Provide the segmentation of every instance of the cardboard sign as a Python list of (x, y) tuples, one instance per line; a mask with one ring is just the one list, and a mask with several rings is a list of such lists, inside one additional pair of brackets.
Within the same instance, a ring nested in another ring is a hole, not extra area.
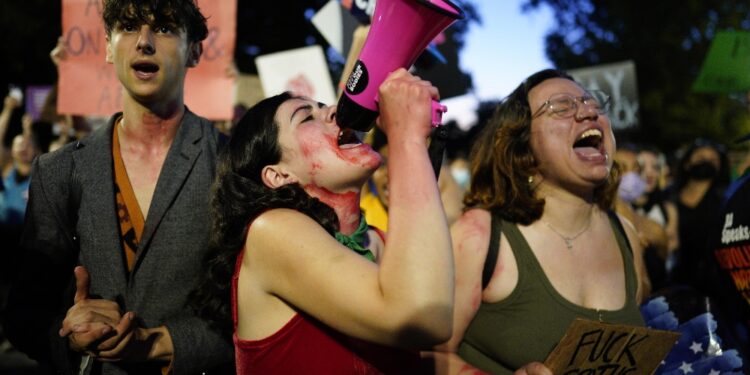
[(572, 322), (565, 335), (545, 361), (545, 365), (551, 369), (553, 373), (563, 375), (596, 375), (603, 374), (614, 375), (629, 374), (634, 375), (653, 374), (656, 369), (680, 336), (677, 332), (656, 330), (635, 326), (608, 324), (579, 318)]
[(266, 97), (274, 96), (288, 90), (297, 96), (305, 96), (323, 103), (331, 105), (336, 101), (333, 85), (322, 48), (316, 44), (312, 46), (295, 49), (259, 56), (255, 61), (263, 89)]
[[(64, 114), (109, 116), (121, 110), (123, 89), (115, 74), (113, 65), (106, 62), (106, 35), (102, 19), (103, 6), (101, 0), (62, 0), (62, 14), (63, 36), (66, 45), (67, 57), (59, 64), (59, 89), (57, 107), (59, 113)], [(188, 69), (185, 87), (185, 103), (194, 112), (202, 116), (213, 119), (228, 119), (232, 117), (233, 87), (234, 83), (227, 73), (233, 59), (236, 27), (236, 0), (209, 1), (203, 0), (198, 2), (202, 13), (206, 16), (209, 33), (207, 39), (203, 41), (203, 54), (197, 67)]]
[(750, 31), (723, 31), (717, 33), (710, 47), (698, 77), (691, 90), (698, 92), (723, 93), (744, 92), (750, 91)]
[(585, 88), (591, 90), (600, 90), (610, 95), (612, 100), (612, 105), (609, 116), (613, 129), (618, 130), (633, 127), (639, 125), (639, 119), (638, 115), (639, 105), (635, 66), (633, 61), (622, 62), (588, 67), (567, 71), (572, 76)]

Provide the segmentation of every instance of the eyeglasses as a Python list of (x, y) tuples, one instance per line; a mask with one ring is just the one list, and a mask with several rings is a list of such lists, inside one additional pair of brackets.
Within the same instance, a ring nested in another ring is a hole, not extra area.
[(604, 92), (597, 90), (591, 90), (582, 96), (578, 97), (565, 93), (560, 93), (554, 94), (546, 101), (539, 108), (531, 117), (535, 118), (547, 111), (552, 115), (562, 118), (566, 118), (574, 116), (578, 112), (579, 103), (592, 107), (599, 115), (607, 114), (611, 106), (611, 98)]

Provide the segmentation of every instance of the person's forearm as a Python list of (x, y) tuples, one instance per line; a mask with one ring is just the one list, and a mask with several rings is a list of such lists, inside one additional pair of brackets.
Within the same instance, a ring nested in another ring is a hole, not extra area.
[[(396, 297), (412, 304), (423, 319), (414, 323), (421, 327), (432, 325), (432, 333), (443, 337), (442, 329), (447, 329), (447, 335), (450, 335), (452, 319), (453, 287), (453, 266), (451, 242), (444, 212), (434, 173), (427, 154), (425, 141), (419, 139), (394, 140), (389, 143), (389, 188), (390, 194), (388, 239), (381, 269), (384, 291), (398, 290)], [(427, 314), (420, 310), (432, 310)]]
[[(14, 109), (6, 105), (0, 113), (0, 140), (4, 139), (9, 125), (10, 120), (13, 110)], [(4, 151), (5, 147), (4, 148), (4, 143), (0, 142), (0, 151)]]

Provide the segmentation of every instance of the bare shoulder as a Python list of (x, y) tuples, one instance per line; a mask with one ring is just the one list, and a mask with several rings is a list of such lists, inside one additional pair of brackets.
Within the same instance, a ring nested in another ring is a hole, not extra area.
[(456, 258), (457, 262), (465, 261), (467, 257), (475, 257), (483, 259), (485, 256), (487, 247), (489, 246), (491, 226), (491, 216), (489, 211), (483, 209), (476, 208), (465, 211), (461, 216), (451, 227), (451, 232), (454, 254), (461, 254), (461, 256)]
[(636, 256), (637, 261), (641, 261), (642, 257), (641, 256), (643, 249), (641, 238), (638, 230), (633, 222), (617, 212), (617, 216), (622, 224), (628, 241), (630, 244), (631, 249)]
[(491, 228), (491, 217), (488, 210), (477, 208), (466, 210), (451, 227), (451, 233), (455, 236), (470, 238), (477, 236), (488, 235)]
[(306, 219), (310, 221), (314, 221), (311, 218), (295, 210), (286, 208), (278, 208), (274, 209), (268, 210), (259, 215), (253, 220), (248, 230), (255, 234), (263, 234), (278, 229), (278, 225), (286, 223), (288, 221), (303, 221)]
[(638, 238), (638, 232), (636, 228), (634, 223), (625, 216), (621, 214), (616, 212), (616, 216), (620, 221), (621, 222), (626, 234), (629, 239), (636, 238)]
[(275, 234), (282, 232), (287, 234), (294, 233), (291, 229), (299, 227), (302, 228), (315, 227), (323, 229), (313, 218), (296, 210), (287, 208), (276, 208), (264, 212), (257, 217), (250, 225), (249, 231), (254, 234)]
[(312, 238), (331, 237), (318, 223), (308, 216), (293, 209), (279, 208), (266, 211), (253, 220), (248, 229), (246, 244), (246, 249), (252, 252), (259, 252), (272, 251), (274, 255), (281, 255), (285, 252), (295, 250), (298, 243), (307, 241)]
[(261, 214), (250, 224), (245, 243), (245, 256), (242, 264), (257, 274), (259, 280), (275, 280), (275, 286), (280, 282), (287, 283), (293, 279), (282, 275), (296, 275), (314, 264), (322, 263), (334, 264), (341, 256), (340, 244), (318, 223), (308, 216), (293, 209), (272, 209)]
[(468, 229), (479, 227), (484, 227), (489, 228), (491, 219), (490, 212), (484, 209), (478, 208), (473, 208), (464, 212), (459, 218), (453, 226), (457, 228)]

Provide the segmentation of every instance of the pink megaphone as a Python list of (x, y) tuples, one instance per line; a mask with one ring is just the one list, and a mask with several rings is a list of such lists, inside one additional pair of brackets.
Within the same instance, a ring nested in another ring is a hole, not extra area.
[[(408, 69), (434, 38), (456, 20), (465, 18), (463, 11), (448, 0), (377, 0), (369, 32), (359, 57), (352, 70), (338, 103), (336, 116), (339, 126), (361, 131), (369, 131), (378, 115), (377, 96), (378, 88), (389, 73), (403, 67)], [(438, 125), (440, 121), (435, 119), (445, 111), (445, 107), (433, 101), (433, 124)]]

